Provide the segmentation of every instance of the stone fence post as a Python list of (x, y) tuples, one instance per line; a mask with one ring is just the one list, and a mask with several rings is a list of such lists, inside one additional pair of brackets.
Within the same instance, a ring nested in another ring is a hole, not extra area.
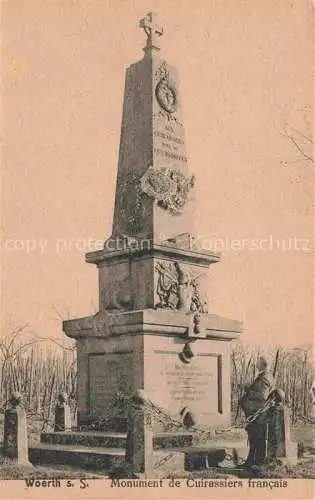
[(12, 394), (10, 401), (11, 408), (10, 408), (5, 411), (4, 426), (4, 438), (3, 453), (5, 457), (15, 460), (22, 465), (31, 465), (28, 458), (28, 447), (27, 426), (26, 413), (23, 404), (23, 396), (17, 392)]
[(128, 423), (126, 449), (126, 463), (130, 465), (133, 473), (143, 473), (147, 475), (151, 473), (153, 469), (153, 440), (152, 417), (149, 409), (146, 404), (148, 400), (143, 390), (137, 390), (133, 397), (131, 406), (128, 412)]
[(297, 460), (297, 444), (291, 441), (290, 430), (290, 423), (289, 412), (284, 403), (284, 393), (277, 389), (275, 403), (268, 411), (267, 418), (268, 429), (267, 452), (267, 458), (280, 460), (281, 462), (286, 463), (295, 464)]
[(71, 411), (69, 403), (69, 399), (67, 393), (63, 392), (59, 394), (57, 404), (55, 408), (55, 417), (54, 430), (55, 432), (62, 431), (70, 431), (72, 427), (71, 416)]

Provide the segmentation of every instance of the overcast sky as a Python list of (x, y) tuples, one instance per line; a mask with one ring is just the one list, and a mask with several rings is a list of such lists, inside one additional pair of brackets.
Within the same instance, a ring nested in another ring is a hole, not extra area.
[[(30, 0), (3, 3), (3, 134), (4, 138), (2, 184), (2, 333), (28, 321), (35, 332), (45, 336), (62, 337), (61, 324), (56, 319), (55, 306), (63, 317), (79, 317), (92, 313), (97, 306), (97, 269), (83, 262), (89, 240), (103, 240), (110, 236), (119, 142), (125, 67), (142, 57), (145, 35), (136, 25), (150, 8), (159, 13), (165, 32), (162, 42), (163, 56), (179, 69), (187, 148), (191, 168), (196, 175), (197, 234), (209, 239), (209, 246), (219, 239), (224, 241), (221, 262), (211, 267), (209, 279), (209, 312), (244, 321), (243, 340), (254, 343), (305, 344), (312, 340), (312, 257), (310, 252), (312, 232), (312, 213), (311, 164), (282, 133), (297, 129), (300, 147), (309, 154), (309, 143), (301, 134), (310, 137), (312, 92), (312, 31), (311, 2), (282, 0), (148, 1), (135, 0), (45, 1)], [(253, 240), (260, 241), (261, 249), (253, 249)]]

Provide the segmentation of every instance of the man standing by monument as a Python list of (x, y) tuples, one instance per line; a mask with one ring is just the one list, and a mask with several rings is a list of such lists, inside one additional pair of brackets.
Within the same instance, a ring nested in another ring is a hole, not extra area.
[(245, 392), (241, 401), (241, 406), (245, 413), (247, 423), (246, 428), (248, 434), (249, 448), (249, 454), (243, 466), (249, 468), (255, 465), (261, 465), (266, 457), (267, 447), (267, 425), (266, 414), (263, 410), (269, 395), (273, 388), (273, 381), (267, 370), (267, 362), (264, 357), (259, 357), (256, 365), (258, 374), (253, 383), (245, 388)]

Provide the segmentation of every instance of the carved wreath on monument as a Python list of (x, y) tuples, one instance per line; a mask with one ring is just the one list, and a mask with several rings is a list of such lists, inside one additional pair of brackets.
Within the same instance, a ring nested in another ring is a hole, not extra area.
[(173, 215), (179, 215), (182, 211), (188, 199), (189, 190), (194, 186), (194, 176), (186, 176), (179, 168), (161, 167), (149, 167), (148, 169), (141, 179), (141, 187), (143, 192), (157, 201), (158, 205), (168, 211)]
[(178, 95), (176, 85), (166, 77), (161, 79), (158, 83), (156, 87), (156, 97), (159, 104), (163, 109), (169, 113), (173, 113), (177, 110), (178, 106)]
[(178, 88), (176, 82), (172, 79), (171, 75), (170, 70), (166, 62), (164, 61), (155, 72), (155, 76), (157, 83), (155, 89), (155, 93), (156, 99), (161, 109), (158, 115), (161, 115), (165, 117), (169, 120), (174, 121), (180, 125), (182, 125), (176, 116), (176, 112), (179, 107), (179, 95)]

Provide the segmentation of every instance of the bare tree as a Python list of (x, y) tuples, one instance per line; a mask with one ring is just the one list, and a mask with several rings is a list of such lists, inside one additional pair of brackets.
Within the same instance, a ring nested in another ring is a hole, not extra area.
[(40, 421), (43, 429), (52, 423), (53, 411), (59, 392), (65, 391), (72, 396), (73, 406), (75, 411), (76, 377), (76, 356), (75, 345), (66, 345), (61, 341), (40, 336), (31, 331), (26, 324), (0, 339), (0, 407), (2, 411), (6, 408), (12, 392), (18, 391), (23, 394), (27, 412), (29, 416)]

